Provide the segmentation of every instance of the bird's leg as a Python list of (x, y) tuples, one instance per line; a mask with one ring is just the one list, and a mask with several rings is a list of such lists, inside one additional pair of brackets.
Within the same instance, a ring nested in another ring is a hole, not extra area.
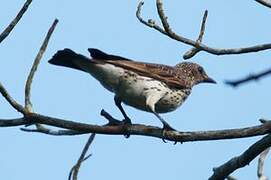
[[(154, 112), (152, 113), (154, 113), (157, 118), (158, 116), (158, 119), (162, 122), (163, 126), (163, 130), (166, 130), (177, 131), (169, 125), (158, 113)], [(162, 141), (166, 143), (165, 139), (163, 138), (162, 137)], [(174, 145), (178, 144), (177, 143), (177, 141), (175, 141)]]
[[(122, 122), (124, 122), (124, 126), (130, 125), (131, 124), (131, 120), (127, 115), (124, 110), (121, 104), (121, 100), (116, 96), (115, 95), (114, 100), (116, 105), (119, 109), (124, 117), (124, 121)], [(130, 137), (130, 134), (126, 132), (124, 135), (127, 139), (128, 138)]]
[(158, 119), (160, 120), (163, 125), (163, 130), (166, 130), (177, 131), (169, 125), (158, 113), (154, 112), (153, 112)]
[(131, 119), (128, 117), (121, 104), (121, 100), (116, 96), (115, 95), (114, 100), (115, 104), (119, 109), (124, 117), (124, 123), (127, 124), (131, 124)]

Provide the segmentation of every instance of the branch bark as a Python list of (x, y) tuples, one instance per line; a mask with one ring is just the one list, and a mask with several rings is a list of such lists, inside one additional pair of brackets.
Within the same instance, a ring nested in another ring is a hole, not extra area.
[[(125, 125), (98, 125), (88, 124), (70, 121), (62, 119), (50, 117), (42, 115), (35, 113), (28, 113), (22, 120), (22, 118), (7, 120), (0, 119), (0, 127), (19, 126), (23, 125), (36, 124), (42, 124), (65, 129), (65, 131), (61, 131), (61, 133), (52, 133), (52, 135), (75, 135), (92, 133), (110, 135), (124, 135), (128, 132), (129, 134), (134, 135), (148, 136), (163, 139), (170, 141), (183, 143), (184, 142), (198, 141), (215, 140), (227, 139), (244, 138), (263, 135), (267, 134), (271, 132), (271, 122), (269, 121), (257, 126), (242, 128), (220, 130), (210, 131), (193, 131), (189, 132), (169, 131), (163, 131), (163, 129), (158, 127), (139, 124)], [(50, 131), (45, 132), (39, 131), (34, 131), (42, 133), (50, 134)], [(31, 129), (30, 132), (34, 132)]]

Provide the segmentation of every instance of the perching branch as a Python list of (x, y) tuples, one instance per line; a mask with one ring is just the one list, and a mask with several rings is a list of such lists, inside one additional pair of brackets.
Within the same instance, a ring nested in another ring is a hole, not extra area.
[(214, 173), (213, 174), (209, 179), (210, 180), (223, 180), (233, 172), (237, 169), (241, 168), (247, 165), (263, 151), (271, 146), (271, 135), (267, 135), (260, 140), (255, 143), (251, 146), (243, 153), (239, 156), (233, 158), (227, 162), (217, 168), (214, 169)]
[(33, 0), (27, 0), (24, 4), (20, 11), (19, 11), (17, 15), (6, 28), (0, 35), (0, 43), (6, 38), (17, 24), (20, 20), (24, 14), (27, 10), (32, 1)]
[(251, 74), (244, 78), (237, 80), (229, 80), (225, 81), (225, 84), (229, 85), (233, 87), (236, 87), (242, 84), (252, 81), (257, 81), (261, 78), (262, 78), (271, 74), (271, 68), (269, 69), (268, 69), (264, 71), (257, 74)]
[(95, 137), (95, 134), (91, 134), (87, 142), (84, 147), (82, 152), (78, 160), (77, 159), (77, 163), (72, 167), (70, 171), (68, 180), (77, 180), (79, 170), (81, 166), (82, 162), (83, 162), (88, 159), (91, 155), (92, 154), (90, 154), (86, 156), (86, 154)]
[[(128, 134), (154, 137), (170, 141), (177, 142), (206, 141), (207, 140), (230, 139), (241, 138), (245, 138), (255, 136), (263, 135), (267, 134), (271, 132), (271, 122), (269, 121), (257, 126), (255, 126), (244, 128), (230, 129), (210, 131), (193, 131), (191, 132), (165, 131), (161, 128), (139, 124), (125, 125), (122, 124), (118, 125), (98, 125), (88, 124), (70, 121), (42, 115), (35, 113), (27, 113), (23, 119), (22, 118), (7, 120), (0, 119), (0, 127), (17, 126), (32, 124), (40, 124), (47, 125), (60, 128), (72, 131), (62, 131), (58, 134), (53, 132), (53, 135), (72, 135), (94, 133), (98, 134), (113, 135), (123, 135)], [(47, 135), (51, 133), (46, 132)], [(43, 133), (45, 132), (37, 131)]]
[[(154, 20), (145, 21), (141, 16), (141, 10), (144, 3), (143, 1), (140, 2), (137, 8), (136, 15), (139, 21), (145, 25), (156, 30), (172, 39), (183, 43), (192, 46), (196, 48), (200, 51), (205, 51), (211, 54), (218, 55), (242, 54), (247, 53), (262, 51), (264, 50), (271, 49), (271, 43), (262, 44), (253, 46), (238, 48), (231, 48), (227, 49), (217, 48), (210, 47), (204, 44), (184, 37), (175, 33), (171, 28), (169, 24), (166, 16), (163, 9), (163, 5), (162, 0), (156, 0), (156, 4), (158, 13), (163, 26), (163, 28), (156, 24)], [(183, 56), (184, 60), (187, 56)]]

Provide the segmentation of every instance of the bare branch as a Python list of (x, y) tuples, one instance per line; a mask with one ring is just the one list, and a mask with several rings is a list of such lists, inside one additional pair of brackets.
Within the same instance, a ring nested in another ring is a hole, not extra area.
[(269, 0), (254, 0), (257, 2), (269, 8), (271, 8), (271, 1)]
[[(199, 36), (196, 42), (201, 43), (204, 35), (205, 30), (205, 26), (208, 14), (208, 12), (209, 11), (205, 10), (204, 15), (203, 17), (200, 31)], [(201, 51), (198, 48), (194, 47), (192, 48), (183, 55), (183, 58), (186, 59), (192, 58), (194, 56), (199, 52)]]
[(59, 20), (55, 19), (47, 34), (41, 47), (35, 59), (28, 77), (26, 82), (25, 89), (25, 107), (27, 111), (32, 112), (32, 106), (30, 98), (31, 86), (33, 78), (38, 66), (41, 59), (46, 49), (51, 36)]
[(141, 16), (141, 10), (144, 3), (140, 2), (137, 8), (137, 12), (136, 15), (139, 21), (145, 25), (151, 28), (153, 28), (163, 34), (169, 37), (174, 40), (179, 41), (185, 44), (190, 45), (196, 48), (201, 51), (205, 51), (211, 54), (218, 55), (242, 54), (247, 53), (262, 51), (264, 50), (271, 49), (271, 43), (262, 44), (253, 46), (238, 48), (228, 48), (230, 49), (214, 48), (210, 47), (202, 43), (189, 39), (177, 34), (171, 29), (164, 12), (163, 7), (162, 0), (156, 0), (157, 10), (161, 21), (163, 26), (163, 28), (156, 24), (154, 20), (152, 20), (148, 22), (144, 20)]
[(14, 119), (0, 119), (0, 127), (10, 127), (17, 126), (26, 125), (26, 121), (25, 118), (18, 118)]
[(20, 11), (19, 11), (17, 15), (11, 22), (7, 27), (0, 35), (0, 43), (6, 38), (17, 24), (23, 15), (27, 10), (32, 1), (33, 0), (27, 0), (24, 4)]
[(217, 168), (214, 169), (214, 173), (213, 174), (209, 179), (210, 180), (222, 180), (224, 179), (237, 169), (240, 168), (241, 168), (247, 165), (263, 151), (271, 146), (271, 135), (267, 135), (260, 140), (255, 143), (251, 146), (243, 153), (239, 156), (233, 158), (227, 162)]
[(265, 180), (269, 179), (264, 175), (264, 162), (266, 158), (269, 151), (270, 151), (270, 147), (268, 148), (260, 154), (260, 156), (258, 160), (258, 162), (257, 175), (259, 180)]
[(83, 161), (87, 160), (91, 155), (86, 156), (86, 154), (89, 148), (95, 137), (95, 133), (91, 134), (87, 142), (84, 147), (82, 152), (77, 162), (72, 168), (69, 174), (69, 178), (67, 179), (71, 180), (72, 177), (72, 180), (77, 180), (79, 170)]
[(231, 81), (229, 80), (225, 81), (225, 84), (229, 85), (233, 87), (236, 87), (240, 85), (251, 81), (255, 81), (259, 80), (259, 79), (271, 74), (271, 68), (269, 69), (268, 69), (264, 71), (257, 74), (251, 74), (244, 78), (237, 80)]
[[(65, 132), (67, 133), (60, 132), (59, 134), (63, 135), (82, 134), (94, 133), (98, 134), (115, 135), (124, 135), (128, 133), (132, 135), (137, 135), (154, 137), (171, 141), (176, 142), (182, 142), (201, 141), (212, 140), (227, 139), (244, 138), (262, 135), (267, 134), (271, 132), (271, 122), (269, 121), (257, 126), (242, 128), (220, 130), (208, 131), (181, 132), (177, 131), (162, 131), (164, 129), (153, 126), (148, 126), (140, 124), (124, 125), (123, 124), (117, 125), (98, 125), (88, 124), (76, 122), (45, 116), (39, 114), (33, 113), (29, 113), (25, 115), (24, 119), (10, 120), (6, 120), (0, 119), (0, 127), (16, 126), (22, 125), (37, 124), (41, 124), (61, 128), (68, 130), (72, 130), (73, 132)], [(44, 133), (43, 131), (38, 131), (36, 132)], [(77, 131), (79, 133), (76, 133), (73, 131)], [(46, 132), (44, 134), (51, 134)], [(54, 135), (58, 133), (53, 133)]]
[(26, 113), (24, 107), (22, 106), (18, 103), (10, 96), (8, 92), (2, 84), (0, 82), (0, 92), (2, 95), (8, 102), (11, 106), (19, 112), (22, 112), (20, 113), (24, 114)]

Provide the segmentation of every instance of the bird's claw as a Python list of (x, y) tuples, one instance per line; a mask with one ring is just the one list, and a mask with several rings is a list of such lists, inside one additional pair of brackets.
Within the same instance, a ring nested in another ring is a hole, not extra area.
[(133, 123), (131, 123), (131, 119), (128, 117), (127, 117), (121, 122), (123, 122), (123, 126), (125, 130), (124, 135), (125, 138), (129, 138), (130, 136), (130, 134), (127, 130), (127, 126), (129, 126)]
[[(176, 131), (176, 129), (172, 128), (168, 123), (164, 121), (163, 124), (163, 132), (166, 131)], [(168, 143), (167, 142), (163, 137), (162, 140), (164, 143)], [(175, 141), (174, 144), (175, 146), (177, 143), (177, 141)]]

